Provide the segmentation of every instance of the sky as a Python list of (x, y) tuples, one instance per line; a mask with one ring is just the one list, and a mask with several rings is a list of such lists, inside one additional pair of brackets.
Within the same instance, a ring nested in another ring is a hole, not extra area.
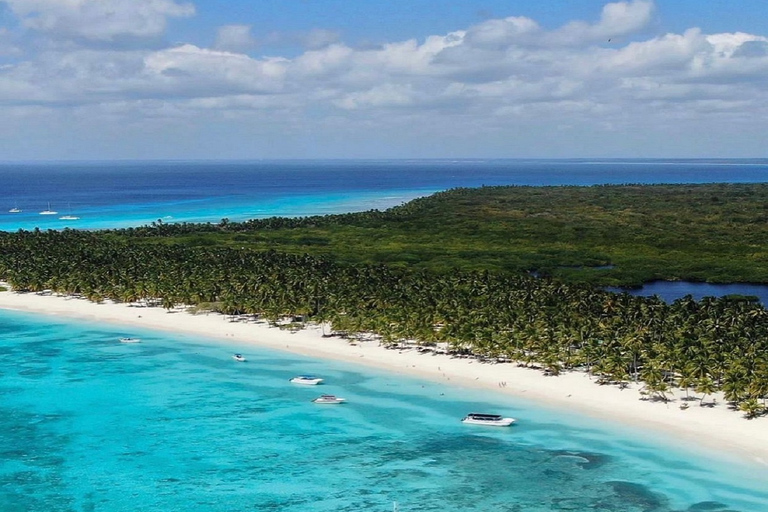
[(768, 158), (768, 0), (630, 0), (610, 3), (596, 0), (162, 0), (0, 0), (0, 161), (75, 160), (165, 160), (383, 158)]

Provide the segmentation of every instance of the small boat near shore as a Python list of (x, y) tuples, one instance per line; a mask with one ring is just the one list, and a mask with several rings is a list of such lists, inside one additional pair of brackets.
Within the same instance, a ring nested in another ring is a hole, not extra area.
[(39, 212), (40, 215), (54, 215), (58, 214), (58, 212), (51, 209), (50, 203), (48, 203), (48, 205), (47, 209)]
[(17, 207), (16, 207), (9, 209), (9, 213), (20, 213), (23, 211)]
[(140, 343), (141, 339), (140, 338), (128, 337), (122, 337), (120, 338), (119, 339), (120, 343)]
[(322, 404), (338, 404), (345, 403), (347, 399), (333, 395), (324, 394), (319, 397), (312, 400), (313, 403)]
[(463, 423), (481, 425), (506, 427), (513, 424), (516, 420), (512, 418), (507, 418), (500, 415), (477, 413), (469, 413), (461, 420)]
[(290, 382), (295, 384), (310, 385), (316, 385), (322, 383), (324, 379), (309, 375), (300, 375), (290, 379)]
[(232, 356), (235, 361), (241, 362), (245, 362), (248, 360), (241, 354), (237, 353)]

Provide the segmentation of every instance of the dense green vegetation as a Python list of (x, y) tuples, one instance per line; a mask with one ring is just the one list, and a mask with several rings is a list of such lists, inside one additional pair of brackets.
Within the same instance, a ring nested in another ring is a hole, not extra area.
[(341, 263), (377, 263), (436, 271), (475, 270), (514, 272), (532, 271), (569, 282), (586, 282), (605, 285), (636, 285), (656, 279), (720, 282), (768, 283), (768, 184), (711, 184), (685, 185), (564, 187), (490, 187), (446, 191), (382, 212), (377, 211), (296, 219), (276, 218), (237, 223), (165, 225), (118, 231), (122, 235), (157, 241), (157, 234), (167, 243), (180, 243), (189, 247), (223, 245), (326, 257)]
[[(585, 369), (603, 383), (642, 381), (649, 397), (664, 399), (672, 385), (696, 392), (700, 402), (717, 390), (750, 417), (762, 413), (768, 393), (768, 312), (759, 304), (733, 298), (694, 300), (688, 297), (668, 305), (657, 299), (610, 294), (583, 282), (586, 270), (563, 271), (566, 266), (616, 264), (603, 273), (710, 278), (715, 274), (709, 265), (727, 265), (721, 275), (739, 275), (739, 279), (766, 282), (762, 265), (766, 232), (759, 218), (768, 189), (760, 184), (691, 186), (556, 188), (491, 188), (449, 191), (386, 211), (299, 219), (270, 219), (240, 223), (164, 225), (105, 232), (64, 231), (0, 233), (0, 277), (21, 292), (48, 290), (100, 300), (156, 302), (167, 308), (181, 304), (233, 314), (258, 315), (274, 322), (287, 317), (329, 323), (337, 333), (378, 333), (386, 344), (398, 344), (408, 340), (490, 360), (513, 360), (557, 374), (570, 369)], [(516, 269), (547, 271), (573, 280), (534, 278)]]

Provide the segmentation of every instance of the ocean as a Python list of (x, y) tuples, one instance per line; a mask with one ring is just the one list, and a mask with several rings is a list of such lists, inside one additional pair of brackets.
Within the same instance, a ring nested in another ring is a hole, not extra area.
[[(502, 395), (398, 376), (344, 363), (315, 359), (224, 341), (149, 331), (125, 332), (125, 328), (0, 310), (0, 510), (5, 512), (254, 511), (441, 511), (756, 512), (768, 510), (765, 467), (751, 467), (696, 449), (696, 439), (684, 444), (651, 433)], [(494, 412), (519, 419), (511, 428), (475, 427), (459, 422), (467, 412)], [(321, 375), (327, 382), (319, 387), (291, 385), (288, 379), (303, 372)], [(310, 401), (321, 392), (346, 397), (348, 404), (321, 407)], [(117, 339), (128, 334), (142, 338), (139, 344), (122, 344)], [(232, 359), (232, 352), (242, 352), (249, 360), (241, 364)]]
[[(628, 427), (491, 393), (462, 389), (333, 362), (198, 338), (150, 331), (125, 333), (118, 327), (0, 310), (0, 508), (3, 512), (234, 511), (430, 511), (763, 512), (768, 510), (768, 471), (696, 449), (695, 440), (685, 445)], [(768, 160), (586, 161), (459, 160), (455, 161), (184, 162), (0, 164), (0, 230), (126, 227), (158, 222), (213, 222), (275, 216), (299, 216), (387, 208), (443, 189), (489, 185), (576, 185), (644, 183), (768, 182)], [(321, 391), (347, 397), (349, 404), (330, 407), (312, 405), (317, 389), (289, 385), (288, 379), (298, 373), (317, 373), (328, 381)], [(471, 428), (458, 420), (471, 411), (498, 412), (520, 420), (510, 429)], [(142, 344), (120, 344), (116, 339), (127, 334), (142, 337)], [(248, 363), (233, 362), (232, 352), (245, 352)], [(50, 207), (57, 214), (39, 215)]]
[[(235, 221), (274, 216), (304, 216), (388, 208), (439, 191), (457, 187), (476, 187), (487, 185), (577, 185), (651, 183), (768, 182), (768, 159), (754, 160), (610, 160), (596, 161), (574, 160), (473, 160), (208, 162), (144, 162), (0, 164), (0, 230), (77, 228), (96, 229), (145, 225), (154, 222), (219, 222), (223, 217)], [(50, 215), (39, 215), (46, 210), (58, 212)], [(16, 207), (21, 213), (8, 213)], [(59, 219), (66, 216), (78, 219)]]

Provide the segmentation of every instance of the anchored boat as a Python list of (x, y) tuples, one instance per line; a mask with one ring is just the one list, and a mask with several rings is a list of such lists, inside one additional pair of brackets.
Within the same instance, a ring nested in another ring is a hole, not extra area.
[(324, 380), (321, 378), (309, 375), (300, 375), (290, 379), (291, 383), (307, 385), (315, 385), (320, 384)]
[(325, 395), (325, 394), (311, 401), (318, 404), (340, 404), (346, 402), (345, 398), (338, 397), (334, 395)]
[(480, 425), (497, 426), (509, 426), (515, 422), (516, 420), (512, 418), (507, 418), (500, 415), (477, 413), (470, 413), (462, 419), (463, 423)]

